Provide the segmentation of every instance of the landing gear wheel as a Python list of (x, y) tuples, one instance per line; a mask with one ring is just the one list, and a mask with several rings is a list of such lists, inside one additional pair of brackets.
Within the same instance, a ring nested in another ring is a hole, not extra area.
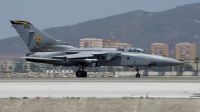
[(77, 71), (76, 74), (77, 77), (83, 77), (83, 72), (81, 71)]
[(76, 74), (77, 77), (87, 77), (87, 72), (85, 71), (77, 71)]
[(87, 72), (83, 70), (87, 67), (83, 65), (85, 64), (79, 64), (79, 68), (77, 72), (76, 71), (76, 75), (79, 79), (79, 77), (87, 77)]
[(135, 76), (136, 78), (140, 78), (140, 74), (138, 72)]
[(86, 71), (82, 71), (83, 73), (83, 77), (87, 77), (87, 72)]
[(136, 69), (137, 73), (135, 76), (136, 78), (140, 78), (139, 69), (138, 65)]

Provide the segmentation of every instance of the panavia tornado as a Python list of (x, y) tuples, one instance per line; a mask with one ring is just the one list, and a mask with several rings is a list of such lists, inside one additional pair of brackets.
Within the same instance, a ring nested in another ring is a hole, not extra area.
[(106, 48), (77, 48), (70, 46), (66, 43), (59, 42), (54, 39), (50, 36), (44, 32), (38, 29), (32, 24), (30, 22), (24, 21), (14, 20), (10, 20), (12, 27), (14, 27), (22, 39), (29, 49), (30, 53), (27, 53), (25, 59), (28, 61), (40, 63), (44, 63), (62, 66), (78, 66), (79, 68), (75, 75), (78, 77), (87, 77), (87, 73), (85, 70), (86, 67), (112, 66), (122, 66), (135, 67), (137, 72), (135, 76), (138, 78), (140, 77), (139, 70), (140, 67), (155, 67), (174, 66), (183, 64), (183, 63), (177, 60), (170, 58), (156, 55), (150, 54), (146, 51), (144, 49), (133, 47)]

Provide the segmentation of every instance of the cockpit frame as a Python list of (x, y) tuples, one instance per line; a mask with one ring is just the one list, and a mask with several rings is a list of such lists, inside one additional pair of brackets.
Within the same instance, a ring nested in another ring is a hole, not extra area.
[(118, 46), (117, 51), (126, 52), (132, 52), (139, 53), (150, 54), (150, 53), (143, 49), (134, 47), (119, 47)]

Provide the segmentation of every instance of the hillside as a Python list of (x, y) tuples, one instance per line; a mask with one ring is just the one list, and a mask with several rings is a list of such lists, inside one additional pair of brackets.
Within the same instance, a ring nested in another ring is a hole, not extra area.
[[(200, 48), (200, 3), (192, 4), (177, 7), (173, 9), (161, 12), (147, 12), (139, 10), (117, 15), (110, 16), (105, 18), (93, 20), (81, 23), (74, 25), (68, 26), (56, 27), (43, 30), (56, 39), (65, 41), (69, 42), (73, 46), (79, 47), (79, 39), (84, 38), (111, 38), (111, 34), (113, 34), (115, 38), (123, 42), (130, 43), (134, 46), (140, 47), (146, 49), (150, 51), (150, 47), (151, 43), (160, 42), (168, 44), (171, 51), (174, 47), (175, 43), (182, 42), (187, 42), (196, 43), (197, 46), (197, 53), (199, 53), (198, 48)], [(9, 55), (15, 56), (24, 55), (28, 50), (25, 45), (19, 37), (11, 37), (4, 39), (0, 40), (0, 48), (1, 56), (11, 56)]]

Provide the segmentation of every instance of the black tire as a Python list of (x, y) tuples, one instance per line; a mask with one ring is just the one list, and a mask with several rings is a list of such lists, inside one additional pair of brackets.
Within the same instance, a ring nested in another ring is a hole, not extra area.
[(137, 73), (135, 76), (136, 78), (140, 78), (140, 74)]
[(83, 72), (81, 71), (77, 71), (76, 73), (76, 77), (83, 77)]
[(87, 72), (86, 71), (82, 71), (83, 73), (83, 77), (87, 77)]

